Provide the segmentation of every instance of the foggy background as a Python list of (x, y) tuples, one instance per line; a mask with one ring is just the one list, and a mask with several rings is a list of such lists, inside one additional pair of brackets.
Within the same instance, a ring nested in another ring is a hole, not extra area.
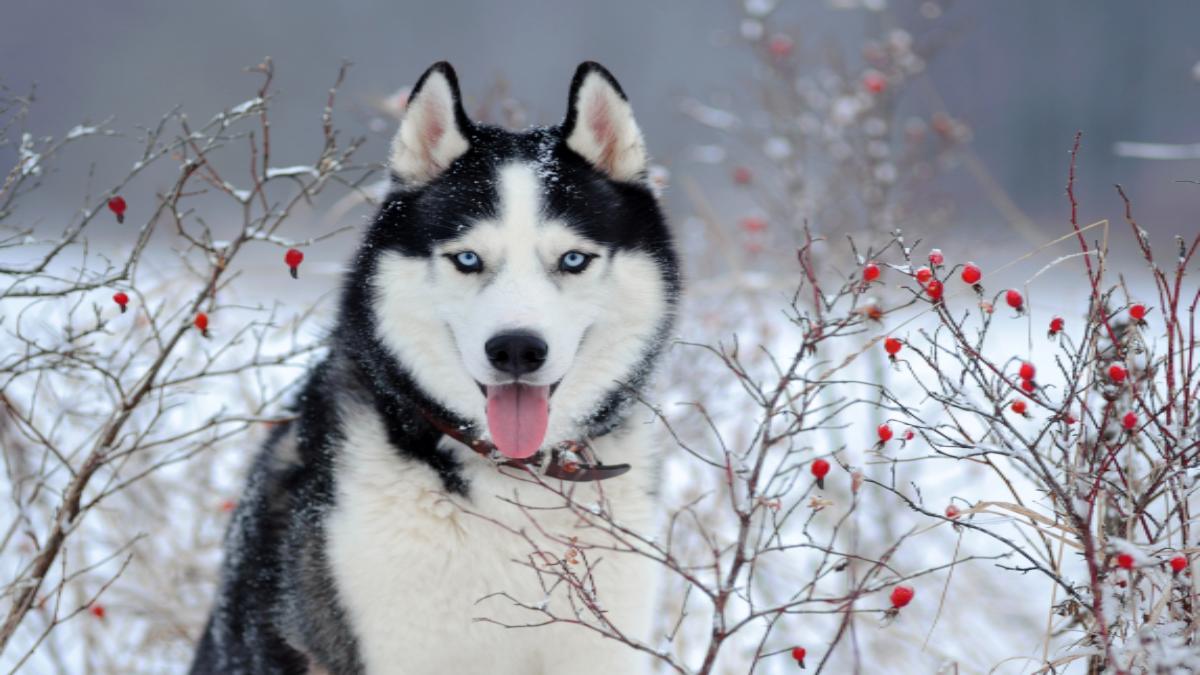
[[(568, 81), (578, 61), (596, 59), (614, 71), (630, 96), (654, 158), (670, 169), (675, 186), (682, 177), (697, 176), (719, 211), (737, 211), (725, 168), (717, 175), (689, 159), (689, 147), (713, 141), (713, 134), (681, 116), (678, 105), (686, 96), (735, 108), (755, 95), (748, 76), (759, 67), (737, 29), (744, 9), (734, 0), (698, 2), (674, 0), (590, 2), (485, 1), (328, 3), (269, 0), (258, 2), (173, 3), (116, 1), (100, 3), (9, 3), (0, 26), (0, 83), (19, 93), (36, 83), (38, 101), (28, 125), (33, 134), (61, 134), (79, 122), (113, 118), (113, 128), (132, 132), (177, 105), (199, 120), (251, 96), (259, 78), (241, 71), (269, 55), (275, 59), (277, 99), (271, 108), (277, 165), (312, 157), (320, 108), (342, 58), (355, 63), (337, 106), (343, 130), (370, 138), (359, 159), (382, 162), (395, 121), (379, 121), (379, 104), (437, 60), (447, 59), (457, 67), (469, 106), (500, 80), (527, 109), (530, 123), (556, 123), (564, 113)], [(898, 26), (939, 46), (923, 75), (902, 93), (899, 105), (917, 112), (942, 109), (971, 126), (970, 152), (1008, 198), (1047, 235), (1064, 233), (1066, 155), (1076, 129), (1085, 132), (1078, 189), (1084, 222), (1120, 214), (1112, 183), (1128, 187), (1143, 225), (1158, 238), (1195, 229), (1194, 209), (1200, 186), (1178, 181), (1200, 178), (1200, 161), (1153, 161), (1117, 157), (1112, 144), (1127, 140), (1181, 144), (1200, 143), (1200, 82), (1194, 69), (1200, 58), (1200, 4), (1190, 2), (1095, 3), (1088, 0), (977, 2), (783, 1), (775, 15), (794, 30), (801, 50), (857, 44), (876, 23)], [(953, 230), (980, 244), (1002, 242), (1011, 235), (978, 176), (959, 166), (939, 178), (938, 189), (954, 205)], [(100, 180), (125, 170), (134, 159), (132, 144), (97, 139), (86, 150)], [(79, 181), (61, 180), (39, 195), (53, 225), (58, 199), (79, 199)], [(676, 189), (667, 196), (677, 227), (691, 207)]]

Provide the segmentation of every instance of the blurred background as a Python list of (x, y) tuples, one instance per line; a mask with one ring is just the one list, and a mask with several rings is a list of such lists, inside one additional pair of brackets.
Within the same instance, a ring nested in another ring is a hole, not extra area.
[[(364, 137), (357, 162), (382, 164), (409, 87), (430, 63), (444, 59), (455, 64), (471, 115), (508, 126), (557, 123), (565, 111), (569, 79), (580, 60), (598, 60), (614, 72), (634, 105), (687, 266), (688, 290), (679, 335), (710, 345), (731, 336), (787, 354), (799, 341), (785, 314), (797, 282), (796, 253), (807, 227), (830, 242), (816, 246), (817, 262), (843, 281), (899, 228), (913, 248), (911, 261), (892, 248), (874, 300), (889, 305), (908, 299), (906, 270), (938, 245), (951, 266), (976, 258), (984, 267), (985, 298), (1009, 285), (1025, 287), (1031, 312), (996, 329), (1004, 356), (1037, 354), (1050, 315), (1079, 319), (1087, 295), (1073, 241), (1040, 247), (1070, 232), (1064, 187), (1074, 135), (1083, 131), (1076, 188), (1082, 225), (1113, 217), (1115, 258), (1137, 259), (1113, 184), (1124, 184), (1152, 241), (1169, 252), (1174, 234), (1195, 235), (1200, 173), (1200, 4), (1183, 0), (1134, 3), (1026, 0), (704, 0), (341, 2), (296, 1), (175, 3), (114, 1), (8, 3), (0, 23), (0, 83), (10, 97), (35, 93), (30, 115), (2, 117), (29, 145), (0, 144), (0, 166), (23, 165), (39, 181), (4, 224), (52, 238), (131, 170), (142, 153), (137, 139), (176, 106), (199, 124), (254, 97), (262, 78), (243, 69), (273, 58), (272, 166), (309, 164), (321, 151), (320, 115), (343, 58), (354, 63), (334, 105), (341, 140)], [(82, 618), (28, 672), (178, 672), (189, 657), (211, 597), (223, 528), (239, 494), (242, 469), (264, 427), (202, 451), (89, 519), (84, 558), (106, 555), (137, 539), (138, 553), (120, 584), (103, 586), (106, 576), (86, 577), (84, 599), (102, 588), (105, 610)], [(866, 664), (887, 664), (887, 672), (1036, 672), (1052, 642), (1046, 636), (1049, 585), (1034, 575), (1003, 575), (980, 561), (920, 591), (927, 600), (889, 628), (864, 618), (861, 640)], [(282, 318), (316, 318), (297, 333), (306, 349), (316, 349), (371, 196), (330, 190), (288, 220), (279, 241), (254, 242), (238, 263), (241, 278), (222, 292), (213, 332), (224, 340), (242, 308), (275, 304)], [(739, 444), (753, 435), (752, 408), (724, 369), (678, 347), (669, 354), (661, 400), (702, 402), (724, 434)], [(150, 242), (141, 284), (171, 302), (197, 284), (180, 260), (202, 271), (212, 259), (179, 241), (169, 223)], [(981, 468), (933, 462), (904, 469), (932, 504), (1005, 496)], [(833, 426), (805, 448), (885, 473), (892, 459), (874, 455), (870, 433), (888, 412), (872, 407), (849, 425)], [(914, 519), (892, 501), (863, 497), (853, 543), (874, 554), (913, 527)], [(131, 223), (144, 223), (152, 203), (175, 180), (179, 165), (160, 161), (123, 189)], [(942, 526), (897, 554), (898, 568), (942, 564), (962, 540)], [(38, 165), (31, 159), (47, 137), (62, 138), (79, 124), (107, 126), (121, 136), (89, 135), (73, 145), (70, 160)], [(122, 256), (134, 232), (106, 215), (89, 226), (89, 245)], [(237, 230), (240, 205), (201, 195), (196, 213), (215, 234)], [(346, 226), (346, 231), (306, 248), (300, 280), (290, 280), (279, 261), (284, 246)], [(136, 312), (120, 317), (105, 287), (89, 298), (106, 313), (115, 354)], [(692, 465), (677, 464), (665, 499), (682, 501), (705, 487)], [(205, 384), (181, 399), (189, 417), (222, 404), (227, 390)], [(244, 149), (214, 159), (237, 189), (250, 187)], [(809, 568), (790, 559), (764, 583), (789, 594)], [(876, 349), (855, 367), (861, 381), (877, 381), (893, 372)], [(909, 325), (916, 309), (878, 327), (914, 341), (922, 324)], [(788, 625), (786, 635), (817, 635), (823, 619), (803, 617)], [(271, 383), (271, 394), (283, 401), (304, 363)], [(713, 443), (683, 412), (677, 414), (698, 447)], [(948, 301), (975, 303), (972, 291), (947, 282)], [(16, 246), (0, 251), (5, 262), (41, 249)], [(912, 457), (929, 450), (918, 442), (888, 452)], [(826, 494), (846, 504), (845, 474)], [(745, 356), (764, 375), (773, 372), (767, 356)], [(763, 672), (794, 672), (794, 664), (777, 658)], [(1072, 633), (1054, 633), (1053, 648), (1070, 648)], [(940, 591), (952, 594), (944, 613), (933, 600)], [(829, 672), (849, 672), (850, 660), (834, 661)], [(735, 655), (721, 672), (745, 672)], [(1128, 292), (1151, 291), (1134, 278)], [(22, 551), (5, 568), (20, 569)], [(702, 612), (694, 635), (707, 631)]]
[[(277, 64), (274, 128), (279, 163), (309, 156), (320, 104), (342, 58), (355, 62), (341, 100), (345, 133), (366, 135), (370, 143), (360, 157), (382, 160), (394, 121), (382, 121), (384, 101), (438, 59), (449, 59), (458, 69), (467, 96), (477, 107), (496, 85), (525, 108), (524, 123), (555, 123), (562, 117), (570, 74), (579, 60), (597, 59), (616, 73), (633, 102), (653, 154), (679, 182), (694, 177), (722, 217), (738, 219), (749, 203), (728, 177), (732, 164), (755, 165), (757, 153), (727, 147), (724, 158), (695, 148), (720, 142), (720, 131), (689, 122), (680, 109), (690, 100), (746, 116), (761, 108), (765, 49), (776, 31), (792, 40), (788, 75), (864, 69), (863, 45), (897, 28), (908, 32), (921, 63), (889, 99), (898, 120), (944, 112), (970, 129), (964, 153), (939, 168), (926, 194), (948, 209), (953, 231), (985, 244), (1011, 238), (1010, 222), (1026, 218), (1037, 232), (1060, 233), (1067, 210), (1063, 193), (1067, 154), (1075, 130), (1083, 130), (1079, 191), (1085, 214), (1109, 213), (1116, 204), (1111, 184), (1126, 184), (1151, 232), (1179, 232), (1195, 226), (1196, 185), (1178, 180), (1200, 179), (1200, 145), (1181, 149), (1191, 160), (1160, 161), (1118, 156), (1113, 147), (1123, 141), (1185, 145), (1200, 144), (1200, 39), (1200, 5), (1187, 0), (1098, 4), (1085, 0), (982, 2), (943, 0), (843, 0), (792, 2), (761, 0), (562, 2), (543, 1), (347, 2), (166, 3), (118, 1), (99, 3), (9, 3), (0, 26), (0, 82), (18, 94), (37, 84), (36, 114), (28, 123), (33, 134), (60, 134), (79, 122), (112, 119), (113, 128), (129, 132), (176, 106), (201, 119), (248, 97), (258, 79), (240, 72), (269, 54)], [(126, 169), (126, 159), (100, 143), (91, 148), (99, 178)], [(667, 192), (678, 223), (694, 207), (682, 189)], [(769, 14), (769, 29), (761, 36), (745, 23)], [(45, 191), (45, 199), (76, 198), (65, 181), (61, 192)]]

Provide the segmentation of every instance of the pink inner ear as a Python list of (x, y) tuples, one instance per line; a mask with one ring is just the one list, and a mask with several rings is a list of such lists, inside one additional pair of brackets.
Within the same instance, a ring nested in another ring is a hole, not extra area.
[(422, 127), (419, 131), (419, 136), (421, 147), (422, 158), (426, 166), (437, 166), (433, 153), (438, 144), (445, 133), (446, 129), (442, 122), (443, 112), (442, 107), (438, 101), (432, 100), (425, 104), (422, 117)]
[(610, 173), (615, 169), (617, 148), (617, 138), (612, 119), (608, 98), (601, 92), (596, 92), (591, 98), (590, 105), (587, 106), (588, 113), (587, 118), (588, 127), (592, 133), (594, 141), (601, 151), (595, 162), (600, 168)]

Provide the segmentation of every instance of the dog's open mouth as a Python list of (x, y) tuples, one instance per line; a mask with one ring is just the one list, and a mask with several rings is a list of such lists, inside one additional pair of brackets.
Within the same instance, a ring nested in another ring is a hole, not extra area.
[(547, 429), (549, 412), (549, 399), (557, 385), (534, 385), (514, 383), (499, 385), (488, 385), (483, 388), (487, 399), (486, 408), (489, 430), (493, 443), (502, 454), (512, 459), (521, 459), (529, 457), (536, 453), (544, 441)]

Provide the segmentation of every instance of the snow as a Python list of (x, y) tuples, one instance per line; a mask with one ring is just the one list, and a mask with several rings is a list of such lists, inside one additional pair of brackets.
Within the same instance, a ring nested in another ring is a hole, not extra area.
[(246, 101), (233, 107), (229, 111), (230, 116), (237, 116), (256, 111), (264, 102), (262, 98), (257, 97)]
[(36, 176), (41, 174), (42, 168), (40, 164), (41, 158), (41, 154), (34, 151), (34, 140), (31, 134), (26, 132), (22, 134), (21, 142), (19, 147), (18, 162), (19, 171), (22, 176)]
[(314, 177), (319, 176), (319, 172), (314, 167), (306, 165), (295, 165), (297, 166), (279, 167), (271, 167), (266, 170), (265, 175), (266, 179), (271, 179), (281, 177), (288, 177), (308, 175)]
[(94, 126), (77, 125), (69, 130), (66, 135), (66, 138), (70, 140), (98, 133), (98, 128)]

